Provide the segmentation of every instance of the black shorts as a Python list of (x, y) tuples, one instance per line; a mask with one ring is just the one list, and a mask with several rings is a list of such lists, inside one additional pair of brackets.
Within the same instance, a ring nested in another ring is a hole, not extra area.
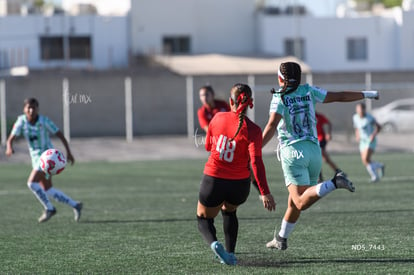
[(319, 141), (320, 147), (321, 149), (325, 149), (326, 145), (327, 145), (327, 141), (325, 139), (321, 141)]
[(199, 200), (201, 204), (207, 207), (216, 207), (220, 205), (224, 202), (234, 205), (239, 205), (243, 203), (247, 200), (250, 190), (250, 178), (239, 180), (232, 180), (217, 178), (206, 175), (204, 175), (201, 181), (199, 196)]

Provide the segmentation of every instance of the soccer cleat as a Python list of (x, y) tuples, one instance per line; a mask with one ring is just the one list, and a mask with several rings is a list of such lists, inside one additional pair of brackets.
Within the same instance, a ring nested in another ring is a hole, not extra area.
[(81, 211), (83, 207), (83, 204), (81, 202), (77, 202), (79, 203), (73, 208), (74, 214), (74, 219), (77, 223), (78, 222), (81, 216)]
[(274, 239), (266, 244), (266, 247), (269, 248), (275, 248), (281, 250), (286, 250), (288, 246), (287, 245), (287, 239), (285, 238), (283, 238), (278, 235), (274, 238)]
[(335, 174), (333, 181), (336, 187), (337, 188), (346, 189), (350, 191), (350, 192), (354, 192), (355, 191), (355, 187), (354, 187), (352, 182), (346, 177), (345, 173), (341, 171), (341, 172)]
[(235, 265), (237, 264), (237, 260), (233, 253), (227, 253), (222, 245), (222, 244), (217, 241), (216, 241), (212, 243), (210, 247), (218, 258), (220, 259), (221, 263), (223, 263), (229, 265)]
[(46, 209), (40, 218), (39, 216), (38, 222), (41, 223), (48, 221), (52, 216), (56, 214), (56, 212), (57, 212), (55, 208), (51, 210)]

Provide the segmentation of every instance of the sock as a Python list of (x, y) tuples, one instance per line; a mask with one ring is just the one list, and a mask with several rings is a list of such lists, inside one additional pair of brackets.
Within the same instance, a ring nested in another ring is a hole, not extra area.
[(383, 164), (378, 162), (373, 162), (371, 163), (373, 166), (375, 172), (376, 170), (382, 168)]
[(29, 182), (28, 185), (29, 188), (40, 202), (46, 210), (53, 210), (54, 208), (54, 207), (48, 198), (46, 193), (43, 189), (38, 182)]
[(78, 203), (61, 191), (53, 187), (52, 187), (48, 189), (46, 193), (57, 201), (63, 203), (70, 205), (71, 207), (75, 207), (77, 204)]
[(286, 221), (283, 218), (281, 225), (280, 231), (279, 232), (279, 236), (283, 238), (287, 239), (290, 234), (293, 230), (295, 226), (296, 223), (290, 223)]
[(198, 226), (198, 228), (203, 237), (207, 243), (209, 245), (215, 241), (217, 241), (216, 233), (216, 229), (214, 226), (214, 219), (210, 218), (206, 218), (197, 216)]
[(375, 171), (375, 167), (373, 166), (376, 166), (372, 164), (374, 163), (368, 163), (370, 164), (366, 165), (366, 168), (371, 177), (372, 180), (374, 180), (378, 178), (378, 176)]
[(230, 253), (234, 253), (236, 245), (238, 233), (238, 217), (237, 219), (236, 211), (232, 212), (220, 211), (222, 212), (223, 222), (223, 228), (225, 239), (225, 243), (226, 251)]
[(325, 181), (316, 185), (316, 192), (319, 197), (322, 197), (326, 195), (336, 189), (335, 183), (333, 181), (329, 180), (327, 181)]

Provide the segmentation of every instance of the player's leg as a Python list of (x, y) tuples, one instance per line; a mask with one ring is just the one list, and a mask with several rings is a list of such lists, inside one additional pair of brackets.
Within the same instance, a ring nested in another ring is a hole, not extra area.
[(222, 208), (223, 224), (223, 228), (225, 239), (225, 243), (226, 251), (230, 253), (234, 253), (236, 245), (238, 233), (238, 220), (236, 211), (238, 206), (244, 203), (247, 199), (249, 195), (250, 189), (250, 179), (244, 179), (246, 180), (231, 181), (224, 183), (227, 189), (226, 194), (228, 194), (225, 199), (224, 204)]
[(339, 169), (335, 163), (333, 162), (325, 148), (321, 150), (322, 154), (323, 161), (327, 163), (331, 168), (333, 171), (337, 172)]
[(224, 202), (224, 196), (221, 191), (221, 186), (218, 184), (216, 184), (217, 179), (210, 176), (204, 175), (200, 184), (199, 199), (197, 207), (197, 214), (198, 228), (202, 236), (209, 246), (210, 245), (217, 240), (216, 233), (216, 229), (214, 225), (214, 219), (219, 212)]
[(54, 187), (53, 186), (52, 182), (52, 178), (53, 177), (49, 176), (48, 177), (44, 177), (44, 178), (41, 182), (45, 189), (48, 196), (52, 198), (58, 202), (66, 204), (72, 207), (74, 212), (74, 217), (75, 221), (79, 221), (81, 215), (81, 211), (83, 207), (83, 203), (74, 200), (69, 196), (62, 191)]
[(371, 159), (373, 152), (373, 150), (367, 146), (363, 147), (362, 147), (360, 151), (361, 156), (361, 160), (366, 169), (370, 176), (372, 182), (375, 182), (379, 180), (379, 177), (376, 171), (376, 167), (375, 166), (372, 162)]
[(27, 184), (29, 188), (35, 196), (43, 206), (44, 207), (44, 211), (42, 215), (38, 220), (40, 222), (44, 222), (48, 220), (56, 213), (56, 209), (55, 208), (48, 198), (43, 186), (41, 184), (42, 180), (44, 180), (44, 174), (43, 172), (36, 169), (33, 169), (28, 179)]

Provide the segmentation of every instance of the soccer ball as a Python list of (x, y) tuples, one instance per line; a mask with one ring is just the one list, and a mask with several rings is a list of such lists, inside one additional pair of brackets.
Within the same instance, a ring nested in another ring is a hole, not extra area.
[(54, 149), (48, 149), (41, 154), (40, 159), (40, 167), (42, 171), (48, 175), (56, 175), (62, 172), (64, 169), (66, 165), (66, 159), (62, 152), (58, 150)]

